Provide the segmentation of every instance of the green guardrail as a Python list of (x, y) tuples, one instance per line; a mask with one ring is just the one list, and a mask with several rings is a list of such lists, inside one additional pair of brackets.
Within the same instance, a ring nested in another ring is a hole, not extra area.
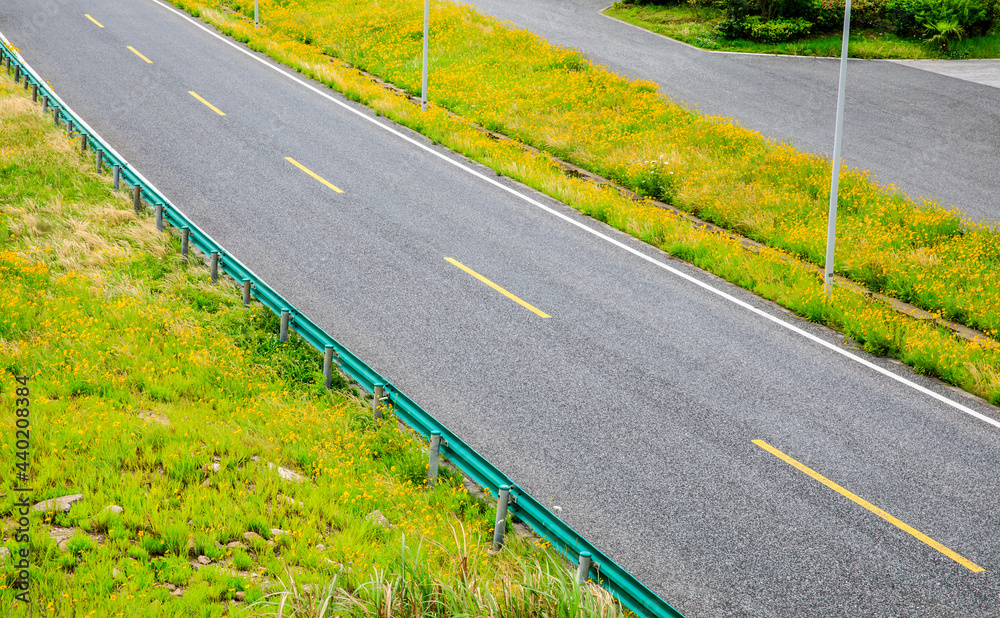
[(249, 294), (277, 314), (287, 318), (287, 325), (329, 358), (352, 380), (369, 393), (381, 390), (398, 418), (427, 439), (433, 431), (441, 434), (440, 452), (477, 484), (500, 497), (502, 489), (509, 488), (508, 511), (549, 542), (586, 573), (580, 573), (607, 589), (631, 611), (644, 618), (683, 618), (681, 613), (669, 605), (524, 490), (437, 420), (349, 350), (320, 328), (190, 220), (68, 107), (23, 59), (14, 47), (0, 32), (0, 67), (31, 91), (34, 99), (40, 101), (45, 111), (52, 113), (54, 122), (66, 126), (67, 132), (81, 139), (81, 152), (93, 151), (98, 169), (108, 166), (113, 170), (116, 184), (125, 183), (131, 187), (137, 211), (145, 201), (157, 214), (157, 224), (174, 226), (197, 249), (213, 262), (212, 277), (216, 276), (217, 268), (243, 286), (245, 298)]

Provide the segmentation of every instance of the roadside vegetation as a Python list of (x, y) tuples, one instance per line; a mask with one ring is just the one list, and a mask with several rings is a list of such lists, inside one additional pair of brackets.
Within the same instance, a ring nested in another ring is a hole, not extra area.
[[(605, 14), (657, 33), (704, 49), (753, 53), (840, 57), (845, 0), (621, 0), (606, 10)], [(1000, 4), (995, 0), (859, 0), (852, 3), (849, 55), (856, 58), (875, 59), (960, 59), (1000, 57)]]
[[(422, 3), (412, 0), (261, 0), (262, 27), (253, 28), (253, 0), (173, 0), (243, 42), (448, 147), (632, 235), (789, 308), (808, 319), (839, 329), (869, 352), (896, 357), (917, 369), (1000, 404), (1000, 353), (994, 339), (1000, 327), (1000, 238), (994, 226), (967, 220), (959, 212), (912, 200), (890, 186), (883, 188), (861, 170), (842, 171), (836, 271), (858, 283), (861, 289), (839, 286), (830, 301), (824, 296), (819, 268), (823, 265), (830, 162), (744, 129), (730, 119), (705, 116), (666, 99), (652, 82), (627, 80), (589, 62), (577, 51), (553, 47), (536, 36), (451, 2), (432, 3), (430, 105), (426, 114), (410, 98), (420, 92)], [(907, 301), (933, 314), (986, 332), (972, 341), (958, 338), (932, 321), (914, 319), (866, 293), (865, 289)], [(663, 202), (765, 245), (749, 252), (734, 234), (716, 233), (665, 208)], [(613, 187), (565, 173), (564, 160), (607, 178), (646, 198), (634, 200)], [(372, 74), (395, 85), (392, 89), (370, 78)], [(513, 138), (500, 139), (483, 128)]]
[[(17, 487), (31, 486), (31, 503), (71, 496), (65, 503), (49, 502), (31, 513), (30, 549), (31, 615), (38, 616), (453, 616), (616, 616), (622, 611), (606, 592), (591, 584), (580, 587), (565, 562), (542, 541), (510, 534), (502, 552), (490, 555), (493, 510), (465, 489), (461, 475), (446, 468), (434, 489), (426, 487), (426, 446), (388, 416), (376, 423), (369, 404), (340, 376), (331, 392), (322, 388), (321, 357), (297, 335), (279, 345), (277, 318), (258, 304), (244, 310), (236, 287), (210, 284), (204, 264), (179, 258), (178, 238), (156, 232), (150, 216), (135, 216), (129, 199), (110, 190), (109, 177), (95, 175), (93, 165), (7, 75), (0, 75), (0, 402), (0, 607), (4, 616), (28, 617), (30, 607), (15, 598), (16, 559), (25, 545), (15, 540)], [(15, 416), (18, 376), (27, 376), (30, 393), (30, 458), (16, 459)]]

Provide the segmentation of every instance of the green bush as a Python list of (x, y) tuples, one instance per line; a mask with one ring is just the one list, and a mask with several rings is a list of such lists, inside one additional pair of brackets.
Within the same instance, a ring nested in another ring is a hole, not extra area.
[(630, 184), (636, 187), (638, 194), (666, 202), (672, 202), (676, 196), (680, 182), (679, 176), (674, 173), (673, 166), (661, 156), (657, 159), (644, 162), (630, 180)]
[(741, 38), (763, 43), (781, 43), (805, 36), (812, 32), (814, 24), (800, 17), (791, 19), (779, 18), (765, 20), (759, 16), (750, 16), (739, 19), (728, 19), (721, 23), (717, 31), (729, 38)]
[(780, 43), (810, 34), (814, 28), (817, 11), (815, 0), (719, 0), (719, 6), (725, 11), (726, 17), (716, 29), (725, 38), (741, 38), (766, 43)]
[[(884, 30), (890, 30), (891, 26), (887, 19), (887, 0), (852, 0), (851, 23), (851, 28), (868, 28)], [(845, 5), (845, 0), (815, 0), (813, 7), (813, 14), (807, 17), (816, 23), (816, 32), (830, 32), (842, 29)]]
[[(938, 24), (956, 23), (960, 32), (966, 36), (980, 36), (986, 34), (996, 22), (998, 10), (998, 0), (888, 0), (886, 7), (887, 18), (894, 32), (902, 36), (929, 38), (939, 31)], [(952, 34), (957, 29), (951, 27)]]
[[(851, 23), (854, 29), (868, 28), (891, 32), (904, 37), (918, 37), (946, 47), (951, 43), (964, 37), (985, 35), (1000, 19), (1000, 0), (852, 0)], [(725, 38), (741, 38), (766, 43), (780, 43), (814, 33), (835, 32), (843, 27), (845, 0), (718, 0), (717, 5), (725, 11), (725, 17), (716, 30)]]
[(687, 0), (623, 0), (625, 1), (615, 2), (615, 6), (622, 5), (647, 5), (670, 6), (676, 6), (681, 4), (685, 4)]
[(781, 43), (808, 35), (812, 30), (814, 24), (800, 17), (792, 19), (778, 18), (765, 21), (758, 17), (754, 17), (747, 20), (750, 29), (748, 39), (764, 43)]

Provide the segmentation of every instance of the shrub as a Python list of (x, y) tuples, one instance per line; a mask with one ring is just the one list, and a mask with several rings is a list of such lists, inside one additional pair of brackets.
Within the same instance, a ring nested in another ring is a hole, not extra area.
[(722, 22), (718, 28), (720, 33), (729, 38), (741, 38), (763, 43), (780, 43), (811, 34), (814, 24), (800, 17), (792, 19), (780, 18), (765, 20), (759, 16), (749, 16), (739, 19), (728, 19)]
[(630, 5), (647, 5), (670, 6), (675, 6), (686, 3), (686, 0), (625, 0), (620, 2), (615, 2), (615, 5), (621, 5), (625, 4)]
[(681, 179), (674, 172), (672, 164), (661, 155), (658, 159), (646, 161), (639, 166), (630, 180), (632, 185), (636, 187), (638, 193), (644, 196), (670, 203), (676, 196)]
[(728, 38), (743, 38), (766, 43), (780, 43), (810, 34), (813, 30), (817, 12), (815, 0), (720, 0), (719, 5), (725, 11), (726, 17), (716, 29), (720, 34)]
[[(887, 0), (852, 0), (851, 23), (851, 28), (871, 28), (885, 30), (891, 29), (886, 17)], [(845, 5), (845, 0), (816, 0), (813, 6), (813, 14), (808, 18), (816, 23), (816, 31), (822, 32), (842, 30)]]
[(800, 17), (792, 19), (778, 18), (765, 21), (756, 16), (747, 20), (750, 27), (748, 39), (764, 43), (778, 43), (787, 41), (807, 35), (811, 32), (814, 24)]
[(927, 41), (934, 46), (939, 46), (947, 50), (952, 42), (956, 42), (962, 39), (965, 32), (957, 20), (946, 20), (931, 23), (926, 26)]
[[(939, 31), (937, 24), (957, 24), (961, 32), (968, 36), (980, 36), (986, 34), (996, 21), (1000, 2), (996, 0), (888, 0), (886, 7), (887, 18), (894, 32), (902, 36), (923, 37), (929, 38)], [(948, 29), (953, 36), (956, 30), (953, 25)]]

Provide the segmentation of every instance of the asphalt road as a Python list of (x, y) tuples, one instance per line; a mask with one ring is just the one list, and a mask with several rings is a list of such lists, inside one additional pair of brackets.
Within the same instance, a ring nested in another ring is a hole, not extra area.
[[(539, 499), (562, 507), (562, 517), (687, 616), (996, 616), (1000, 588), (993, 573), (1000, 568), (1000, 494), (995, 485), (1000, 456), (996, 410), (890, 362), (844, 351), (842, 337), (791, 317), (748, 294), (549, 200), (465, 161), (396, 126), (333, 94), (320, 94), (154, 1), (54, 0), (0, 4), (0, 29), (69, 105), (192, 219), (315, 321), (441, 420)], [(759, 439), (906, 524), (909, 531), (875, 514), (751, 441)], [(493, 290), (444, 258), (457, 260), (546, 314), (547, 319)], [(339, 194), (285, 159), (290, 157), (344, 192)]]
[[(734, 118), (742, 125), (805, 151), (831, 157), (833, 148), (839, 60), (805, 57), (766, 56), (703, 51), (601, 15), (600, 11), (611, 4), (611, 0), (471, 0), (479, 10), (532, 31), (557, 45), (579, 49), (592, 59), (624, 75), (656, 81), (666, 95), (709, 114)], [(848, 65), (842, 157), (849, 166), (871, 171), (882, 185), (893, 184), (914, 198), (924, 197), (967, 213), (974, 219), (1000, 222), (1000, 89), (922, 70), (913, 65), (882, 61), (850, 60)]]

